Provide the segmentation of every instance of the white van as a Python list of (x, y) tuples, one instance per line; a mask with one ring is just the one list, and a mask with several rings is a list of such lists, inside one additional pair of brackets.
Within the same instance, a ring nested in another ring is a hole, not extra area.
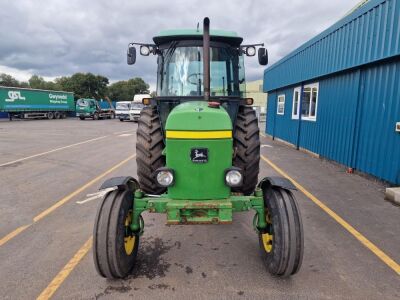
[(140, 117), (140, 113), (144, 106), (142, 103), (142, 99), (145, 98), (150, 98), (150, 94), (137, 94), (136, 96), (135, 94), (133, 101), (120, 101), (116, 103), (116, 114), (117, 118), (121, 121), (127, 120), (138, 121)]

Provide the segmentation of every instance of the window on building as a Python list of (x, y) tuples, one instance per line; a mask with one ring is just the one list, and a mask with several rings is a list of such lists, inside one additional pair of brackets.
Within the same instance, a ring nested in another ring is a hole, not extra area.
[(304, 87), (303, 94), (302, 115), (302, 119), (305, 120), (315, 121), (316, 119), (317, 112), (318, 98), (318, 92), (319, 84), (317, 83), (312, 83), (314, 84), (305, 85)]
[(294, 90), (293, 96), (292, 111), (292, 119), (298, 119), (299, 117), (300, 105), (300, 101), (301, 87), (296, 87)]
[(280, 115), (284, 115), (285, 101), (285, 94), (284, 96), (283, 94), (278, 96), (277, 107), (277, 114)]

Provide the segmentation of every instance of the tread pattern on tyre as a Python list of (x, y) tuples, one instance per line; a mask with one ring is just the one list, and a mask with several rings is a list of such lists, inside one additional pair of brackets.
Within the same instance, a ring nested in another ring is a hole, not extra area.
[(122, 191), (116, 190), (107, 194), (103, 199), (98, 208), (96, 216), (93, 234), (93, 257), (95, 266), (98, 273), (103, 277), (110, 278), (123, 278), (127, 276), (134, 266), (139, 245), (139, 235), (136, 236), (136, 242), (134, 251), (129, 257), (120, 249), (124, 249), (124, 233), (121, 227), (121, 216), (124, 216), (126, 210), (132, 207), (132, 203), (130, 199), (125, 199), (131, 191)]
[(297, 273), (300, 269), (303, 257), (304, 246), (303, 235), (303, 231), (300, 212), (295, 199), (292, 193), (284, 188), (274, 187), (264, 191), (264, 200), (272, 220), (273, 231), (273, 247), (271, 253), (265, 252), (262, 243), (261, 233), (259, 236), (260, 246), (267, 269), (272, 275), (284, 277)]
[(260, 145), (258, 121), (255, 112), (252, 107), (244, 106), (240, 106), (238, 112), (235, 127), (233, 142), (235, 153), (233, 160), (233, 166), (241, 168), (243, 175), (243, 185), (239, 188), (233, 189), (234, 192), (240, 192), (246, 195), (252, 194), (257, 184), (259, 170), (260, 152)]
[(162, 153), (164, 146), (162, 131), (160, 120), (156, 107), (146, 107), (142, 109), (138, 123), (136, 149), (137, 173), (141, 188), (145, 193), (154, 194), (162, 194), (165, 190), (165, 188), (159, 187), (156, 183), (153, 175), (155, 170), (161, 167), (165, 166), (165, 157)]

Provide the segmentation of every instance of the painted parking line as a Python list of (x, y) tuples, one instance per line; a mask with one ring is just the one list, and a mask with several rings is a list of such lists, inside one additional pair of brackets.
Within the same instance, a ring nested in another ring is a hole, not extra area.
[(50, 299), (57, 290), (69, 275), (88, 252), (92, 246), (93, 240), (91, 236), (84, 244), (69, 261), (57, 275), (53, 279), (50, 283), (42, 292), (37, 298), (37, 300), (45, 300)]
[(322, 202), (296, 181), (271, 161), (264, 156), (262, 154), (261, 157), (266, 163), (270, 165), (273, 169), (284, 177), (288, 179), (308, 198), (312, 201), (325, 212), (344, 228), (368, 249), (374, 254), (396, 273), (400, 276), (400, 265), (369, 240), (359, 232), (351, 225)]
[(117, 164), (98, 176), (68, 195), (63, 198), (33, 218), (33, 222), (19, 227), (2, 238), (0, 240), (0, 247), (12, 239), (31, 226), (51, 213), (55, 210), (60, 207), (66, 203), (74, 197), (100, 180), (123, 165), (136, 156), (136, 153), (127, 158)]
[(87, 140), (73, 144), (58, 148), (53, 149), (48, 151), (36, 154), (22, 158), (12, 161), (1, 164), (0, 163), (0, 167), (8, 166), (9, 165), (23, 161), (34, 158), (46, 155), (52, 153), (62, 150), (66, 149), (80, 145), (88, 143), (102, 139), (106, 138), (108, 136), (103, 136), (99, 137)]
[(137, 130), (131, 129), (130, 130), (126, 130), (113, 133), (115, 134), (113, 135), (119, 135), (125, 133), (134, 132)]

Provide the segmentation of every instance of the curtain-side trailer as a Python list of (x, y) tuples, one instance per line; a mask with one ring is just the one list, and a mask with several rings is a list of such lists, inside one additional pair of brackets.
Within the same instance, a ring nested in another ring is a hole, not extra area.
[(75, 110), (75, 106), (73, 93), (69, 92), (33, 89), (26, 88), (8, 87), (0, 86), (0, 111), (9, 113), (9, 119), (16, 118), (26, 119), (33, 118), (43, 118), (54, 119), (65, 118), (68, 112), (71, 112)]

